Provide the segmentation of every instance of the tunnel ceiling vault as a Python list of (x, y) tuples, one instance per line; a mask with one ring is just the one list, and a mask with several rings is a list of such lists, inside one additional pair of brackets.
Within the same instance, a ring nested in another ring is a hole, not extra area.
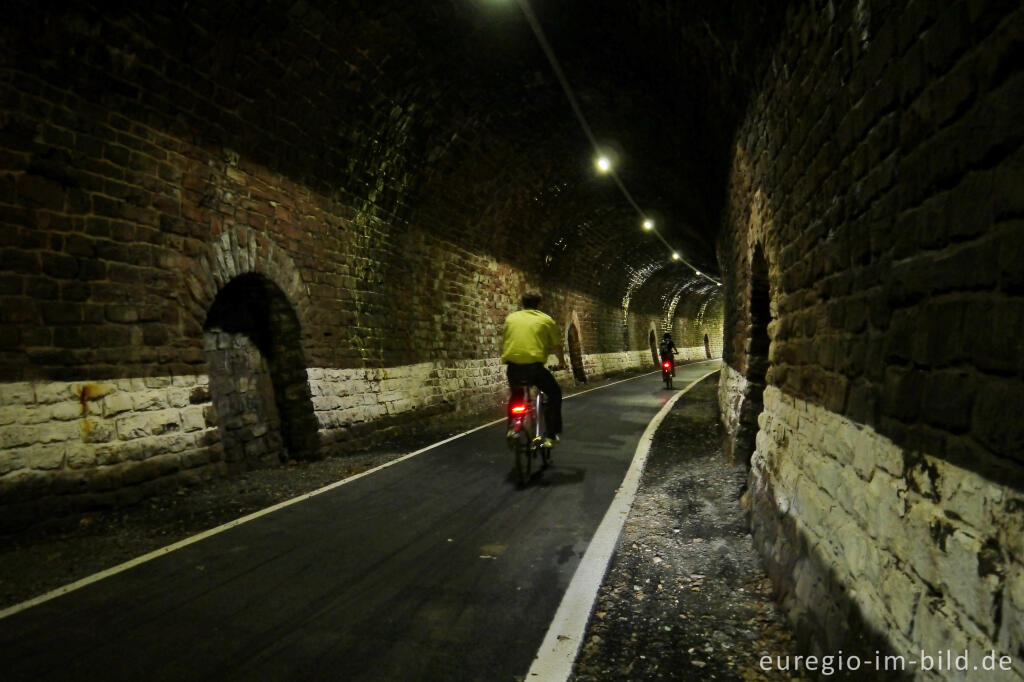
[[(695, 279), (683, 268), (673, 265), (656, 271), (633, 292), (630, 301), (630, 307), (636, 311), (661, 316), (680, 313), (682, 301), (698, 303), (714, 299), (722, 295), (721, 288), (703, 279)], [(674, 302), (681, 304), (679, 308), (671, 307)]]
[[(514, 1), (451, 3), (470, 30), (462, 45), (465, 60), (476, 66), (455, 79), (451, 73), (437, 76), (452, 87), (444, 101), (459, 102), (462, 128), (420, 191), (420, 215), (450, 215), (468, 207), (455, 224), (455, 233), (478, 223), (494, 225), (497, 256), (512, 259), (552, 283), (589, 277), (585, 288), (616, 305), (636, 287), (636, 277), (664, 263), (676, 276), (662, 281), (676, 289), (708, 282), (670, 259), (670, 250), (655, 237), (640, 230), (640, 217), (610, 179), (593, 173), (591, 146)], [(654, 219), (668, 242), (701, 271), (716, 274), (714, 251), (733, 127), (742, 114), (744, 95), (763, 49), (772, 42), (774, 19), (762, 8), (731, 3), (685, 8), (649, 2), (536, 2), (531, 3), (597, 139), (620, 153), (619, 176), (640, 207)], [(429, 205), (443, 200), (447, 207)]]
[[(484, 225), (493, 232), (496, 258), (527, 259), (528, 270), (553, 281), (611, 268), (598, 287), (607, 300), (619, 302), (637, 276), (670, 255), (667, 247), (639, 229), (639, 216), (608, 177), (594, 177), (592, 148), (515, 0), (454, 0), (410, 3), (406, 0), (182, 3), (72, 2), (59, 11), (16, 0), (21, 21), (2, 36), (26, 59), (19, 67), (65, 83), (100, 107), (115, 107), (205, 146), (228, 149), (340, 201), (397, 232), (419, 225), (456, 241)], [(664, 237), (699, 269), (716, 273), (715, 248), (732, 136), (765, 48), (773, 43), (783, 3), (671, 3), (635, 0), (531, 0), (531, 5), (597, 139), (620, 153), (619, 176), (640, 207), (655, 218)], [(137, 87), (136, 82), (159, 82), (152, 72), (183, 75), (210, 106), (176, 109), (176, 94)]]
[[(642, 210), (655, 219), (662, 234), (684, 257), (704, 272), (717, 272), (714, 251), (733, 127), (742, 113), (745, 92), (761, 51), (771, 42), (773, 20), (763, 8), (730, 3), (684, 8), (652, 2), (536, 2), (531, 3), (597, 140), (620, 153), (619, 176)], [(472, 137), (450, 148), (425, 196), (459, 200), (439, 188), (464, 187), (476, 194), (460, 202), (466, 206), (485, 206), (486, 220), (498, 226), (513, 254), (520, 254), (523, 235), (542, 245), (537, 262), (546, 278), (555, 281), (582, 271), (593, 273), (595, 264), (613, 265), (616, 272), (601, 276), (598, 288), (608, 300), (622, 299), (632, 274), (670, 256), (669, 248), (639, 228), (640, 217), (610, 178), (596, 176), (591, 166), (592, 149), (538, 45), (512, 0), (502, 7), (496, 2), (451, 3), (458, 12), (474, 19), (469, 49), (502, 41), (496, 59), (475, 57), (484, 72), (468, 75), (457, 95), (470, 119), (479, 125)], [(491, 78), (497, 67), (502, 78)]]

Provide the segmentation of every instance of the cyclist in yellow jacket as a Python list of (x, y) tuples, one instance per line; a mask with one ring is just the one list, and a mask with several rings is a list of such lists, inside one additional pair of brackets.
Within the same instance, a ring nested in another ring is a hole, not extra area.
[(537, 309), (542, 299), (540, 292), (530, 290), (522, 295), (522, 309), (507, 316), (504, 323), (502, 361), (507, 363), (507, 376), (512, 392), (516, 391), (516, 385), (525, 380), (541, 389), (547, 396), (548, 400), (545, 412), (546, 445), (551, 446), (562, 430), (561, 411), (562, 394), (559, 385), (544, 363), (552, 353), (560, 360), (556, 370), (563, 370), (566, 366), (563, 346), (558, 326), (551, 317)]

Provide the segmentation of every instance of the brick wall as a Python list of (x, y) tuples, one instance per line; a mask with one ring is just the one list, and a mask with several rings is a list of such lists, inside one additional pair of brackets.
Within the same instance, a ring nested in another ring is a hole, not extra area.
[[(188, 481), (281, 460), (345, 452), (424, 421), (498, 407), (504, 392), (498, 345), (503, 320), (527, 285), (544, 289), (547, 309), (567, 333), (572, 324), (580, 341), (581, 365), (589, 379), (650, 366), (646, 337), (635, 332), (666, 321), (682, 330), (688, 321), (649, 295), (625, 312), (621, 304), (627, 281), (644, 290), (625, 254), (642, 259), (645, 245), (625, 247), (619, 217), (596, 214), (593, 191), (557, 152), (540, 173), (518, 110), (495, 114), (487, 104), (504, 82), (448, 68), (464, 45), (446, 38), (451, 18), (427, 5), (379, 4), (351, 14), (328, 3), (271, 3), (241, 14), (228, 3), (199, 7), (157, 2), (141, 10), (81, 2), (58, 9), (17, 0), (10, 10), (19, 18), (0, 27), (0, 383), (0, 520), (13, 526), (75, 508), (126, 501)], [(549, 107), (568, 123), (560, 90), (530, 101), (539, 117)]]
[(1024, 236), (1020, 104), (1024, 99), (1024, 75), (1018, 65), (1024, 12), (1017, 3), (802, 3), (790, 9), (784, 35), (767, 65), (736, 140), (725, 231), (720, 242), (727, 312), (721, 399), (736, 457), (749, 457), (757, 433), (749, 486), (755, 535), (792, 612), (808, 625), (806, 632), (824, 653), (852, 645), (858, 636), (877, 637), (899, 654), (945, 648), (993, 649), (1014, 656), (1015, 676), (1024, 674), (1024, 552), (1024, 435), (1018, 415), (1024, 406), (1021, 328)]

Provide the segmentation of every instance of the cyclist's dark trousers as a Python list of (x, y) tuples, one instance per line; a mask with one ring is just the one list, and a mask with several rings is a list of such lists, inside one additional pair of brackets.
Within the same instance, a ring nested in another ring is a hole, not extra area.
[(518, 383), (524, 380), (536, 386), (546, 394), (548, 399), (544, 416), (547, 435), (552, 436), (559, 434), (562, 429), (561, 409), (562, 395), (561, 389), (554, 377), (545, 367), (543, 363), (521, 364), (508, 363), (507, 368), (507, 376), (511, 390), (515, 390)]

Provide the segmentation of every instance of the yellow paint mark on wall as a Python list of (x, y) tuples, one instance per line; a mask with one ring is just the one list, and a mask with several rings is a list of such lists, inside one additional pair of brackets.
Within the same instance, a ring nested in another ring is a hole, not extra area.
[(97, 400), (107, 395), (115, 390), (114, 386), (110, 384), (102, 384), (90, 383), (78, 386), (73, 389), (77, 394), (81, 408), (81, 418), (82, 416), (81, 429), (83, 442), (87, 442), (94, 425), (88, 418), (89, 414), (88, 402)]

